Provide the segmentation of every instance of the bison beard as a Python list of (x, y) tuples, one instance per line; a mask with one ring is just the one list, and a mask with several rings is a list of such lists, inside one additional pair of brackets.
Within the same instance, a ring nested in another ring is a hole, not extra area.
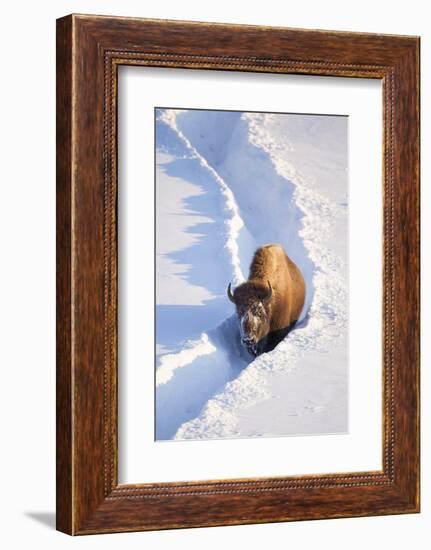
[(272, 244), (257, 248), (251, 263), (248, 280), (237, 287), (233, 293), (230, 283), (227, 290), (228, 298), (235, 304), (238, 318), (242, 344), (252, 356), (273, 350), (287, 335), (299, 318), (305, 301), (305, 284), (300, 270), (287, 255), (281, 245)]

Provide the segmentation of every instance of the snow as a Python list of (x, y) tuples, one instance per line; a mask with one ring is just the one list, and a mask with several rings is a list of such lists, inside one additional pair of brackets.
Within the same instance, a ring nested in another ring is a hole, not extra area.
[[(158, 109), (156, 124), (156, 353), (156, 439), (196, 439), (342, 433), (347, 432), (347, 291), (347, 118), (338, 116), (249, 113), (214, 111)], [(307, 287), (306, 302), (297, 327), (272, 351), (252, 360), (240, 347), (235, 309), (225, 295), (229, 281), (235, 286), (247, 277), (249, 264), (256, 247), (273, 242), (281, 244), (303, 272)]]

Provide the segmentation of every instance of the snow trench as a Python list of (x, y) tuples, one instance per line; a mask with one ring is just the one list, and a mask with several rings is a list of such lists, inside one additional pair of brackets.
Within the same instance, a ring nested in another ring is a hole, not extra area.
[[(278, 427), (269, 417), (266, 423), (262, 419), (262, 412), (270, 400), (285, 401), (288, 397), (289, 376), (308, 355), (325, 354), (340, 341), (342, 351), (338, 359), (345, 359), (345, 336), (347, 328), (347, 276), (346, 243), (334, 238), (346, 224), (346, 199), (342, 193), (344, 177), (342, 159), (332, 158), (326, 167), (322, 162), (316, 172), (309, 165), (310, 146), (310, 133), (325, 130), (333, 137), (335, 128), (325, 128), (325, 121), (309, 118), (252, 113), (158, 109), (156, 125), (158, 187), (166, 194), (181, 179), (194, 186), (175, 211), (182, 221), (181, 231), (189, 237), (189, 241), (156, 255), (158, 277), (168, 265), (172, 276), (166, 287), (171, 289), (178, 277), (190, 286), (166, 301), (157, 291), (156, 336), (158, 349), (156, 375), (156, 439), (199, 439), (269, 435), (287, 435), (296, 433), (295, 421)], [(226, 298), (227, 283), (237, 285), (247, 277), (249, 264), (256, 247), (269, 243), (280, 243), (302, 271), (306, 284), (306, 301), (298, 325), (274, 350), (253, 360), (241, 348), (234, 306)], [(162, 214), (156, 230), (156, 240), (166, 240)], [(321, 186), (336, 176), (332, 184), (333, 195), (322, 193)], [(335, 372), (338, 392), (343, 391), (343, 371)], [(319, 408), (305, 399), (303, 411), (314, 411)], [(195, 216), (197, 223), (182, 220)], [(325, 431), (328, 427), (320, 426), (314, 431)]]

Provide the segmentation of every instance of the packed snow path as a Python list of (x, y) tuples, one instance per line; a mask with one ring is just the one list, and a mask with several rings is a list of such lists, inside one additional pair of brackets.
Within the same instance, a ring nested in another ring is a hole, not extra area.
[[(346, 119), (339, 117), (258, 114), (230, 112), (158, 110), (156, 126), (156, 206), (156, 249), (157, 253), (156, 318), (157, 367), (156, 374), (156, 439), (188, 439), (344, 432), (347, 424), (347, 336), (347, 280), (346, 249), (347, 227)], [(276, 349), (253, 360), (241, 349), (233, 306), (226, 298), (227, 283), (237, 285), (247, 276), (249, 264), (256, 247), (272, 242), (281, 243), (303, 272), (307, 288), (306, 302), (300, 323)]]

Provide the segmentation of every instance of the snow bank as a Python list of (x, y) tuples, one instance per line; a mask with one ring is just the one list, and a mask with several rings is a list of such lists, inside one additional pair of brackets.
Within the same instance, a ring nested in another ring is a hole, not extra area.
[(198, 159), (201, 164), (214, 178), (220, 187), (221, 195), (224, 197), (226, 213), (225, 220), (226, 229), (225, 238), (225, 246), (230, 254), (231, 263), (233, 268), (233, 281), (235, 285), (241, 283), (245, 278), (241, 266), (239, 255), (239, 238), (241, 230), (244, 226), (244, 222), (239, 214), (239, 210), (232, 192), (226, 183), (202, 155), (197, 150), (179, 128), (177, 124), (177, 116), (182, 111), (174, 110), (163, 110), (160, 116), (160, 120), (170, 126), (176, 132), (178, 136), (185, 144), (189, 150), (192, 156)]

